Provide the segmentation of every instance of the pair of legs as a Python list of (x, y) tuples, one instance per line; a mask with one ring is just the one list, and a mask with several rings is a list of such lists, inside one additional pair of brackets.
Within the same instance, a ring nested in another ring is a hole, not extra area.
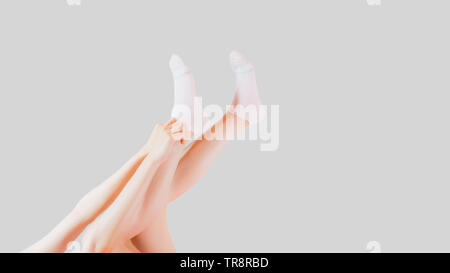
[[(209, 167), (226, 144), (226, 139), (218, 140), (196, 140), (184, 156), (184, 145), (177, 145), (168, 155), (166, 160), (157, 165), (157, 170), (153, 172), (153, 165), (145, 160), (152, 155), (152, 149), (114, 202), (87, 230), (82, 241), (83, 252), (174, 252), (175, 248), (169, 232), (166, 216), (166, 208), (168, 203), (176, 199), (194, 185)], [(227, 132), (227, 126), (236, 122), (236, 116), (231, 113), (227, 113), (222, 120), (216, 123), (211, 130), (215, 132)], [(139, 195), (131, 194), (126, 187), (135, 188)], [(119, 202), (122, 198), (128, 201)]]
[[(224, 116), (207, 131), (208, 137), (194, 141), (186, 153), (184, 145), (176, 141), (166, 140), (178, 137), (186, 132), (184, 128), (189, 127), (189, 121), (181, 117), (177, 117), (181, 122), (171, 121), (164, 125), (156, 126), (149, 141), (127, 162), (112, 176), (81, 199), (70, 214), (51, 232), (41, 240), (26, 250), (28, 252), (63, 252), (68, 242), (73, 241), (90, 224), (83, 239), (82, 246), (84, 252), (170, 252), (175, 250), (167, 225), (166, 214), (166, 206), (185, 192), (197, 182), (225, 146), (227, 141), (223, 136), (237, 133), (235, 124), (249, 124), (238, 120), (242, 118), (229, 111)], [(253, 66), (239, 54), (234, 52), (231, 56), (231, 63), (237, 78), (237, 90), (233, 104), (246, 106), (259, 103)], [(192, 74), (179, 57), (175, 56), (171, 60), (171, 69), (174, 77), (175, 93), (175, 105), (185, 105), (192, 108), (195, 93), (194, 80)], [(210, 138), (214, 135), (221, 134), (218, 138)], [(174, 117), (178, 114), (173, 112)]]

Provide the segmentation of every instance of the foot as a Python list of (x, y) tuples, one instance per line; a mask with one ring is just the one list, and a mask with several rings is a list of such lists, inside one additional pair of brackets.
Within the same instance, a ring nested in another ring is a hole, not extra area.
[(254, 68), (252, 64), (236, 51), (230, 53), (230, 61), (231, 67), (235, 74), (236, 80), (236, 93), (233, 101), (234, 111), (236, 115), (247, 120), (250, 123), (257, 123), (259, 116), (259, 110), (260, 102)]

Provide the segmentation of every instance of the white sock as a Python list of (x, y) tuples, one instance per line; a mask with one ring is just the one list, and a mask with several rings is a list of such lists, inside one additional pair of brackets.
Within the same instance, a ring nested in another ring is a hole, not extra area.
[[(251, 106), (255, 106), (256, 111), (259, 109), (260, 101), (258, 94), (258, 89), (257, 87), (255, 73), (253, 65), (243, 57), (239, 52), (233, 51), (230, 55), (230, 61), (232, 70), (235, 72), (236, 78), (236, 86), (237, 88), (233, 102), (234, 107), (239, 105), (245, 107)], [(257, 112), (255, 117), (251, 116), (253, 115), (248, 115), (244, 112), (240, 111), (235, 111), (236, 115), (247, 120), (251, 123), (257, 123), (259, 116)]]
[(169, 64), (172, 74), (174, 82), (174, 107), (173, 105), (171, 116), (183, 122), (188, 129), (192, 130), (193, 119), (194, 109), (194, 98), (196, 94), (195, 83), (194, 78), (189, 67), (186, 66), (180, 57), (174, 54), (171, 58)]

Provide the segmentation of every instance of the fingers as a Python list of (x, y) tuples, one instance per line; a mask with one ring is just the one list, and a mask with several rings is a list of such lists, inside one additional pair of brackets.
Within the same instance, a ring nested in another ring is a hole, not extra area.
[(163, 126), (166, 128), (177, 122), (177, 119), (176, 118), (172, 118)]
[(180, 121), (173, 118), (170, 121), (165, 124), (163, 129), (170, 134), (172, 134), (183, 131), (184, 129), (184, 124)]
[(164, 135), (169, 137), (174, 142), (178, 142), (184, 144), (185, 140), (190, 139), (191, 137), (190, 131), (186, 129), (186, 125), (182, 121), (175, 118), (171, 118), (170, 120), (165, 123), (159, 123), (155, 125), (152, 135), (148, 141), (146, 145), (148, 150), (155, 146), (156, 140)]
[(178, 142), (179, 140), (182, 145), (184, 142), (185, 137), (186, 139), (186, 133), (185, 125), (182, 121), (178, 120), (171, 119), (167, 124), (166, 122), (165, 130), (172, 138), (174, 140)]
[(171, 134), (179, 133), (180, 132), (184, 131), (184, 123), (180, 122), (182, 121), (178, 121), (174, 123), (173, 123), (169, 129)]

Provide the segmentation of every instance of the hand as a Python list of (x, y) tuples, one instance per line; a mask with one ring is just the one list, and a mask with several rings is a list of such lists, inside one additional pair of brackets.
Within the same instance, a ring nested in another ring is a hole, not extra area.
[(154, 128), (150, 138), (144, 147), (144, 151), (148, 153), (156, 160), (161, 161), (165, 161), (173, 150), (180, 150), (181, 146), (184, 141), (184, 137), (185, 133), (184, 126), (182, 122), (175, 119), (171, 119), (165, 124), (157, 124)]

